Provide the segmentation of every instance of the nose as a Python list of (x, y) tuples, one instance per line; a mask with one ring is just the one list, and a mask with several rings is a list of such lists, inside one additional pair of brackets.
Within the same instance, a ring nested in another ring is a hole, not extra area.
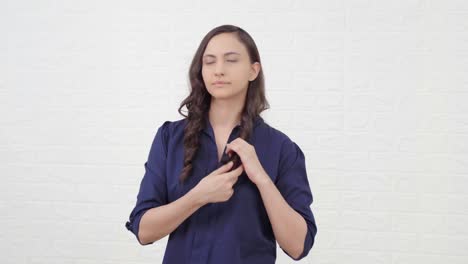
[(223, 62), (219, 62), (219, 63), (217, 62), (215, 66), (215, 75), (217, 76), (224, 75), (224, 67)]

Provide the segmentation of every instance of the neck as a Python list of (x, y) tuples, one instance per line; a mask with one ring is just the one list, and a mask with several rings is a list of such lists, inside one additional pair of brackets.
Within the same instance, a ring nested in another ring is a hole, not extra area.
[(209, 118), (210, 122), (213, 127), (226, 128), (232, 128), (239, 124), (241, 119), (242, 112), (245, 100), (245, 98), (237, 100), (228, 100), (216, 99), (212, 96), (209, 112)]

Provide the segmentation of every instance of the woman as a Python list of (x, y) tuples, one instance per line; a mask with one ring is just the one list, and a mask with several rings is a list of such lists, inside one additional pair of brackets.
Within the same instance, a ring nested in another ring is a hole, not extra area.
[[(223, 25), (212, 30), (204, 37), (192, 61), (189, 73), (192, 93), (182, 102), (178, 112), (186, 118), (175, 121), (165, 121), (158, 129), (152, 144), (135, 206), (125, 227), (133, 233), (141, 245), (148, 245), (170, 234), (162, 263), (274, 263), (276, 259), (276, 241), (285, 253), (295, 260), (303, 259), (313, 246), (317, 229), (314, 217), (310, 207), (313, 200), (307, 177), (304, 154), (295, 142), (283, 133), (267, 124), (259, 114), (269, 108), (264, 91), (264, 80), (258, 50), (251, 36), (241, 28), (230, 25)], [(181, 112), (182, 106), (187, 106), (188, 116)]]

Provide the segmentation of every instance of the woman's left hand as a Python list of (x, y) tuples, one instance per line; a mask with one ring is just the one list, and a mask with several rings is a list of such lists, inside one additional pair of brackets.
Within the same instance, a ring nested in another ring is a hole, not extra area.
[(267, 181), (270, 180), (269, 177), (262, 166), (259, 160), (254, 147), (243, 139), (238, 137), (226, 146), (226, 154), (231, 155), (233, 151), (238, 154), (241, 160), (244, 170), (249, 178), (254, 184), (258, 185)]

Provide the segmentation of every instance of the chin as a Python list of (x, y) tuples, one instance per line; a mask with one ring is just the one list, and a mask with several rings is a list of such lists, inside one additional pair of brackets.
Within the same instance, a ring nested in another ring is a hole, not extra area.
[(229, 86), (221, 87), (212, 86), (208, 91), (212, 97), (214, 97), (217, 99), (227, 99), (233, 97), (235, 97), (242, 93), (242, 90), (236, 90)]
[(217, 95), (224, 95), (233, 94), (232, 89), (231, 89), (228, 87), (213, 87), (213, 86), (209, 88), (208, 91), (212, 96)]
[(234, 94), (230, 93), (226, 93), (214, 92), (215, 93), (210, 93), (213, 98), (218, 99), (228, 99), (234, 97)]

